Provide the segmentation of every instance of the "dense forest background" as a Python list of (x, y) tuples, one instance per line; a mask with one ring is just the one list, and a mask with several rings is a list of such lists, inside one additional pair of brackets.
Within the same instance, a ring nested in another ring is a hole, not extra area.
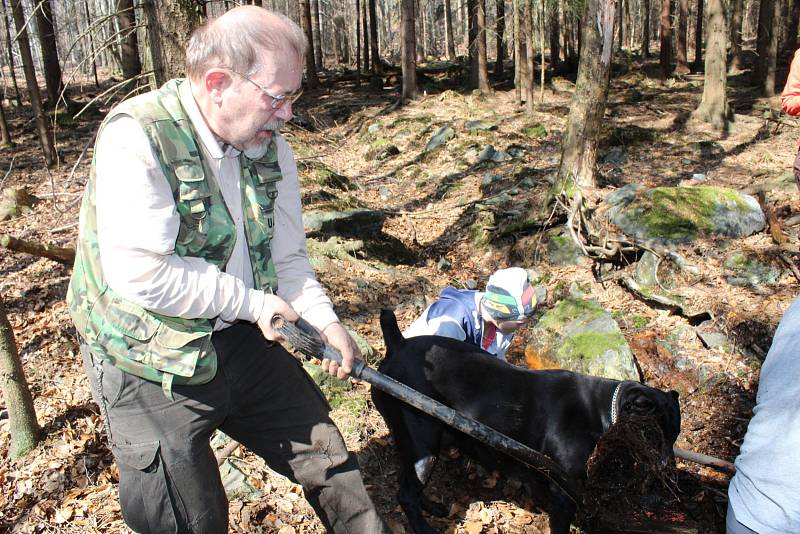
[[(733, 462), (752, 411), (759, 370), (782, 312), (797, 294), (800, 199), (791, 173), (799, 122), (781, 112), (778, 98), (797, 44), (800, 0), (267, 0), (254, 3), (285, 14), (300, 24), (310, 41), (302, 96), (284, 133), (295, 151), (301, 177), (308, 245), (314, 267), (345, 324), (360, 337), (368, 363), (375, 366), (384, 354), (377, 313), (389, 304), (406, 327), (446, 285), (480, 289), (495, 268), (525, 266), (547, 292), (539, 321), (516, 339), (508, 358), (514, 364), (533, 368), (578, 367), (613, 338), (613, 350), (634, 363), (638, 380), (680, 392), (683, 424), (677, 446)], [(81, 0), (2, 0), (0, 64), (3, 92), (0, 108), (0, 530), (16, 532), (125, 532), (114, 488), (118, 475), (105, 441), (103, 424), (89, 391), (64, 299), (74, 253), (80, 198), (89, 173), (97, 127), (112, 105), (183, 75), (184, 48), (193, 28), (239, 3), (222, 1)], [(547, 527), (541, 504), (520, 482), (485, 470), (452, 451), (441, 460), (429, 492), (450, 507), (450, 516), (432, 522), (446, 532), (539, 532)], [(605, 522), (662, 532), (723, 532), (728, 473), (680, 459), (659, 500), (631, 500), (647, 493), (616, 480), (604, 488), (622, 488), (626, 510), (611, 509)], [(231, 530), (239, 532), (323, 532), (297, 487), (268, 470), (250, 451), (215, 442), (231, 500)], [(323, 383), (335, 419), (361, 463), (370, 493), (396, 533), (408, 528), (395, 502), (396, 481), (389, 431), (369, 401), (369, 386)], [(558, 337), (581, 320), (596, 329), (600, 319), (609, 330), (589, 332), (592, 346), (573, 360), (558, 360), (569, 341)], [(594, 316), (570, 315), (577, 301)], [(718, 225), (720, 205), (729, 211)]]

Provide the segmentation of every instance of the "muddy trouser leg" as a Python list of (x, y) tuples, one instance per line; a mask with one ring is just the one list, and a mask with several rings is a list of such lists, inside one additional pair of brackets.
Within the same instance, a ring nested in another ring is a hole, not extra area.
[(796, 184), (800, 191), (800, 152), (798, 152), (793, 165), (793, 171)]
[(93, 357), (83, 345), (81, 350), (94, 397), (105, 421), (110, 445), (119, 469), (119, 499), (124, 520), (131, 529), (140, 534), (183, 533), (222, 534), (228, 530), (228, 503), (221, 483), (218, 466), (209, 444), (210, 435), (223, 420), (229, 398), (220, 373), (208, 385), (173, 387), (174, 400), (167, 399), (159, 385), (121, 371), (108, 362)]
[(340, 433), (328, 416), (329, 407), (320, 390), (303, 369), (301, 364), (279, 345), (268, 345), (255, 327), (249, 325), (229, 328), (231, 332), (214, 337), (217, 354), (225, 354), (225, 371), (232, 395), (231, 410), (220, 429), (263, 458), (271, 468), (303, 486), (307, 500), (314, 508), (328, 531), (338, 533), (368, 534), (388, 532), (365, 489), (355, 456), (349, 453)]

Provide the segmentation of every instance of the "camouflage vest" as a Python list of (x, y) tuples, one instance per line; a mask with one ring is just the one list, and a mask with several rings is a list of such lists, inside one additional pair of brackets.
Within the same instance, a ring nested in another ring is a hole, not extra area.
[[(99, 258), (97, 235), (95, 185), (95, 161), (87, 184), (81, 210), (76, 259), (67, 295), (69, 311), (76, 328), (94, 355), (106, 359), (122, 370), (151, 381), (160, 382), (166, 394), (171, 397), (171, 384), (204, 384), (216, 375), (217, 359), (211, 339), (213, 320), (170, 317), (148, 311), (116, 294), (106, 283)], [(179, 100), (178, 89), (182, 80), (172, 80), (158, 90), (126, 101), (111, 112), (100, 129), (113, 117), (122, 114), (131, 116), (142, 126), (172, 191), (180, 221), (175, 250), (176, 255), (202, 258), (223, 270), (236, 243), (236, 228), (211, 170), (202, 156), (195, 140), (197, 136)], [(255, 161), (240, 154), (242, 202), (245, 230), (256, 289), (267, 291), (277, 290), (277, 278), (269, 247), (274, 225), (274, 205), (277, 194), (277, 183), (282, 177), (278, 163), (276, 142), (272, 141), (265, 156)]]

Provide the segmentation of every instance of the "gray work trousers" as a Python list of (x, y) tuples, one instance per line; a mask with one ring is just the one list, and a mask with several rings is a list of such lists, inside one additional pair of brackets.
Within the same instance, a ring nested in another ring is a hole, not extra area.
[(165, 396), (160, 385), (119, 370), (108, 362), (94, 356), (83, 346), (84, 363), (95, 399), (105, 420), (109, 442), (120, 472), (119, 495), (123, 518), (131, 529), (141, 534), (184, 533), (220, 534), (228, 531), (228, 504), (209, 439), (217, 428), (263, 458), (272, 469), (303, 486), (306, 498), (317, 513), (328, 532), (369, 534), (388, 532), (365, 489), (355, 456), (349, 453), (339, 431), (328, 416), (329, 406), (320, 390), (294, 358), (279, 345), (267, 342), (255, 325), (238, 324), (212, 335), (218, 359), (218, 370), (214, 379), (205, 385), (172, 386), (174, 401)]

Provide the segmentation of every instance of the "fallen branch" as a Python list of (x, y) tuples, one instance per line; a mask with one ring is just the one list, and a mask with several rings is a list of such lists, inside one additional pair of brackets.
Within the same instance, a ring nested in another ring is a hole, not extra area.
[(12, 250), (50, 259), (68, 266), (72, 266), (75, 258), (75, 250), (72, 248), (65, 248), (47, 244), (43, 244), (16, 238), (7, 234), (0, 234), (0, 246)]
[(217, 460), (218, 466), (222, 466), (222, 464), (240, 447), (240, 443), (234, 440), (232, 440), (219, 451), (219, 453), (217, 456)]
[(736, 468), (734, 464), (709, 455), (694, 452), (681, 449), (677, 447), (673, 447), (673, 451), (676, 457), (684, 460), (706, 466), (731, 475), (735, 474)]

